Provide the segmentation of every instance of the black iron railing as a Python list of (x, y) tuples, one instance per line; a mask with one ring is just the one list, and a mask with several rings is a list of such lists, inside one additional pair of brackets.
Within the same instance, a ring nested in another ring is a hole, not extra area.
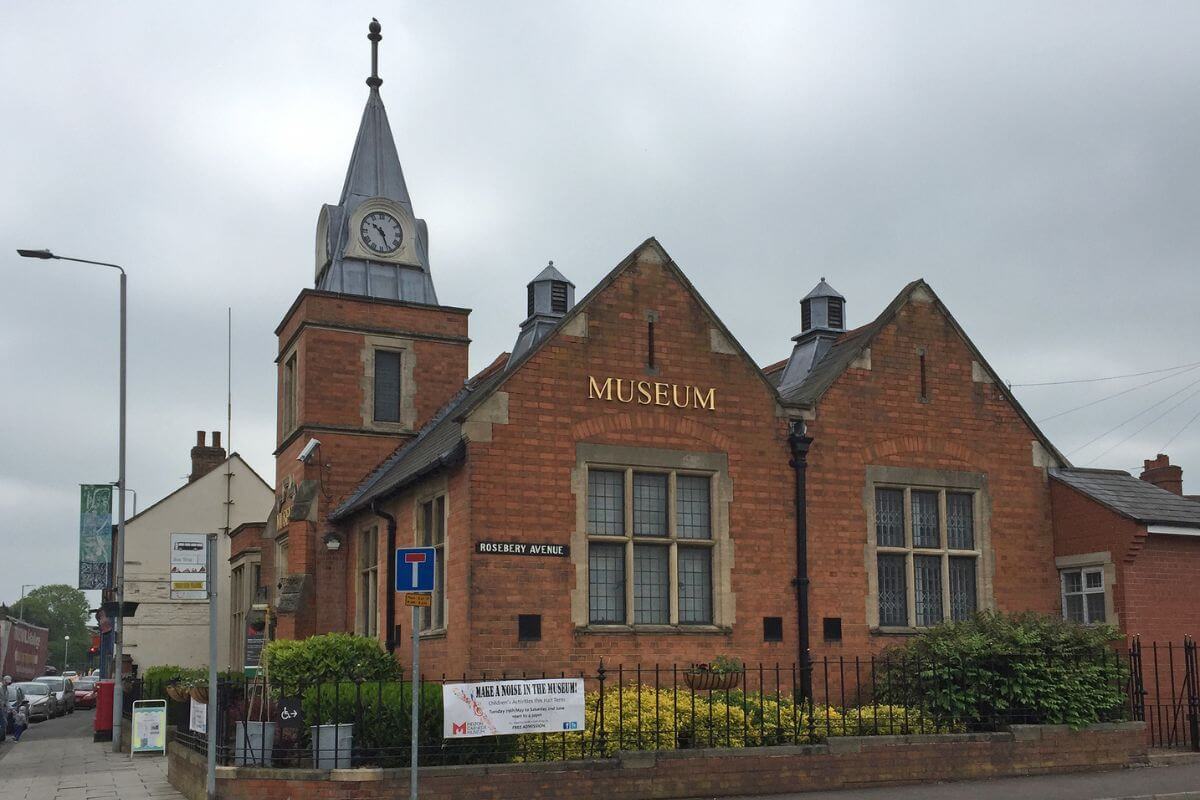
[(1134, 717), (1145, 722), (1150, 743), (1153, 747), (1200, 751), (1200, 661), (1195, 640), (1187, 636), (1181, 644), (1170, 642), (1163, 644), (1155, 642), (1145, 645), (1135, 637), (1129, 649), (1131, 675), (1131, 695)]
[[(833, 737), (994, 731), (1013, 724), (1066, 723), (1078, 725), (1143, 717), (1140, 656), (1115, 651), (1087, 658), (1040, 654), (1015, 654), (962, 661), (879, 656), (817, 658), (813, 661), (811, 698), (801, 692), (809, 683), (797, 665), (738, 665), (722, 673), (681, 665), (597, 665), (596, 671), (571, 674), (489, 673), (421, 678), (418, 747), (422, 765), (437, 765), (607, 758), (622, 750), (669, 750), (704, 747), (750, 747), (821, 742)], [(218, 729), (214, 732), (220, 764), (298, 767), (406, 766), (409, 762), (412, 711), (411, 684), (404, 676), (385, 680), (340, 680), (333, 676), (289, 683), (236, 680), (219, 685)], [(575, 677), (583, 681), (586, 722), (583, 730), (469, 738), (443, 736), (442, 691), (447, 683)], [(169, 718), (175, 725), (174, 740), (203, 751), (209, 736), (191, 731), (186, 698), (169, 700)], [(1045, 687), (1068, 684), (1075, 689), (1057, 697)]]

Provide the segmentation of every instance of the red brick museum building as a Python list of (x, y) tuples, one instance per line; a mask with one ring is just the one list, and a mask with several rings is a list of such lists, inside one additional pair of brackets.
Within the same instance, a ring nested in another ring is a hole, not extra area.
[[(511, 347), (476, 376), (468, 372), (469, 311), (439, 302), (430, 266), (428, 229), (414, 211), (374, 76), (341, 199), (322, 208), (317, 226), (315, 288), (303, 288), (277, 328), (279, 400), (275, 507), (265, 525), (234, 530), (233, 566), (256, 563), (269, 592), (278, 638), (345, 630), (376, 637), (408, 659), (409, 612), (392, 591), (391, 554), (397, 546), (435, 546), (440, 556), (433, 605), (421, 613), (422, 666), (430, 672), (591, 670), (597, 662), (689, 663), (723, 654), (753, 662), (795, 663), (805, 641), (814, 654), (872, 654), (925, 627), (987, 609), (1031, 610), (1175, 638), (1200, 617), (1195, 591), (1158, 606), (1152, 581), (1182, 562), (1200, 576), (1200, 502), (1120, 472), (1098, 489), (1093, 470), (1074, 470), (1024, 411), (929, 284), (916, 279), (870, 322), (850, 329), (848, 302), (822, 279), (804, 299), (789, 357), (765, 368), (754, 362), (657, 240), (645, 240), (584, 295), (551, 263), (527, 286), (525, 314)], [(1137, 502), (1114, 503), (1132, 489)]]

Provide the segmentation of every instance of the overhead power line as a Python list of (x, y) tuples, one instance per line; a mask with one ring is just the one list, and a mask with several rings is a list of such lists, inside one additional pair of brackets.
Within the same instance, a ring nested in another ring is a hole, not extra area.
[(1165, 452), (1167, 447), (1185, 431), (1189, 427), (1200, 418), (1200, 412), (1198, 412), (1174, 434), (1168, 439), (1166, 443), (1159, 448), (1157, 452)]
[(1192, 367), (1200, 366), (1200, 362), (1193, 363), (1160, 369), (1134, 373), (1096, 378), (1063, 380), (1056, 381), (1025, 383), (1010, 383), (1008, 388), (1020, 388), (1050, 386), (1099, 382), (1171, 372)]
[(1069, 451), (1068, 456), (1083, 450), (1141, 416), (1145, 414), (1174, 397), (1184, 392), (1200, 383), (1200, 377), (1198, 379), (1169, 394), (1151, 405), (1145, 408), (1085, 443)]
[(1129, 388), (1070, 409), (1065, 410), (1036, 421), (1040, 424), (1060, 417), (1130, 393), (1154, 384), (1192, 371), (1200, 367), (1200, 362), (1181, 371), (1175, 372)]
[[(1091, 464), (1121, 445), (1125, 443), (1154, 423), (1196, 396), (1200, 394), (1200, 390), (1197, 390), (1155, 417), (1130, 434), (1089, 461), (1087, 465)], [(1158, 451), (1161, 452), (1163, 448)]]

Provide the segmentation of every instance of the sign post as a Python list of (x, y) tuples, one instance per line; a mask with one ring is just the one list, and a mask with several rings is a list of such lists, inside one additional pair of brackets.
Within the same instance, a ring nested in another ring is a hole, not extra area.
[(396, 591), (406, 593), (405, 604), (412, 607), (411, 623), (412, 655), (412, 665), (410, 676), (412, 699), (411, 705), (410, 782), (410, 800), (417, 800), (418, 784), (418, 765), (419, 707), (420, 685), (419, 656), (419, 621), (420, 608), (431, 606), (431, 595), (434, 590), (436, 550), (428, 547), (420, 548), (398, 548), (395, 555)]
[(216, 758), (219, 731), (217, 717), (219, 688), (217, 676), (218, 642), (217, 643), (218, 623), (216, 572), (217, 536), (209, 533), (206, 537), (206, 585), (209, 608), (209, 656), (208, 677), (209, 691), (206, 726), (207, 748), (206, 791), (208, 800), (216, 800)]

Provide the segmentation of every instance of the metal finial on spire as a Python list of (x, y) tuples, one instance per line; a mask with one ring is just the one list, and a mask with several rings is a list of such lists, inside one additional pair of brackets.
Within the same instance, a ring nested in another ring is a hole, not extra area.
[(381, 31), (381, 26), (377, 19), (373, 18), (369, 26), (369, 33), (368, 38), (371, 42), (371, 75), (366, 81), (367, 85), (373, 89), (377, 88), (382, 84), (382, 80), (378, 74), (378, 43), (382, 40)]

